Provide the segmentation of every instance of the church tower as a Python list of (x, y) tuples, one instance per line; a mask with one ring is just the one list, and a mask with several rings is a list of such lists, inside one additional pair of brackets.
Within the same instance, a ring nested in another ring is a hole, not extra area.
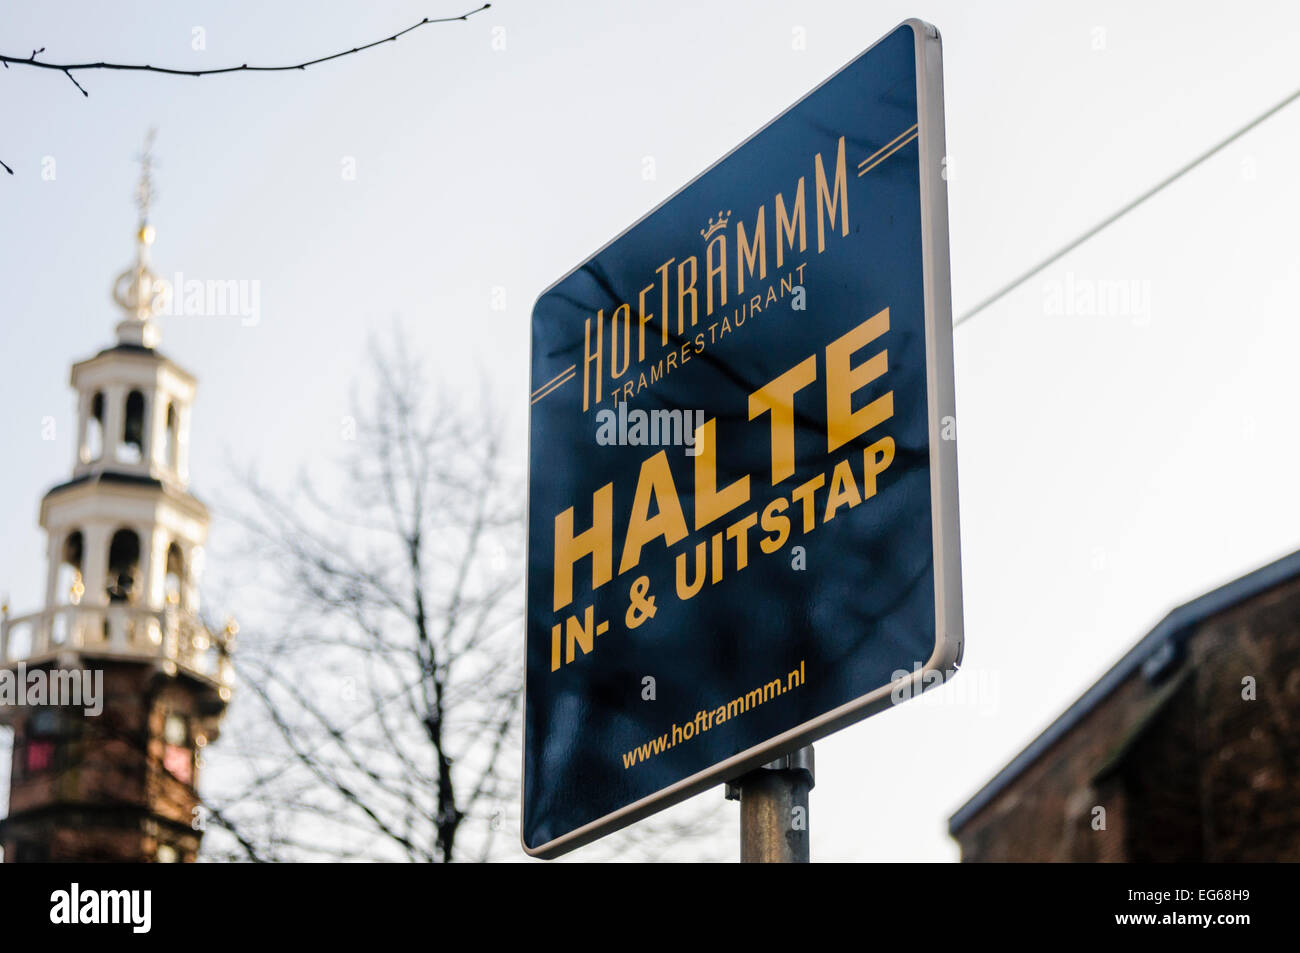
[(137, 199), (140, 214), (135, 263), (118, 278), (112, 295), (123, 313), (113, 345), (72, 367), (71, 384), (77, 395), (76, 452), (70, 479), (50, 489), (40, 504), (40, 524), (47, 534), (47, 567), (43, 610), (11, 619), (6, 605), (0, 613), (0, 689), (0, 722), (14, 729), (8, 815), (0, 824), (5, 861), (194, 861), (200, 844), (203, 810), (196, 792), (201, 751), (214, 740), (231, 694), (234, 621), (219, 632), (210, 631), (199, 615), (198, 579), (209, 519), (205, 506), (189, 492), (189, 430), (196, 378), (159, 352), (156, 317), (166, 292), (148, 266), (154, 231), (148, 220), (152, 194), (150, 150), (146, 147)]

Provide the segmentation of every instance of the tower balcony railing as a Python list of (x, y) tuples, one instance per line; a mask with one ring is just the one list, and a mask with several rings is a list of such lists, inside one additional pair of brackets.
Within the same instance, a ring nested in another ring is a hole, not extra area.
[(32, 666), (57, 659), (61, 654), (71, 652), (95, 657), (172, 663), (176, 669), (215, 686), (226, 699), (234, 679), (230, 656), (233, 638), (229, 631), (214, 635), (197, 616), (170, 605), (161, 610), (125, 605), (92, 606), (65, 605), (26, 615), (0, 619), (0, 668), (10, 668), (22, 663)]

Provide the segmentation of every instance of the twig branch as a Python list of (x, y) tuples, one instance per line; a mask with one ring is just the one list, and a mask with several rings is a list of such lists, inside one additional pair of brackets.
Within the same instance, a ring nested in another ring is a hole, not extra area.
[[(477, 8), (455, 17), (426, 18), (390, 36), (350, 49), (294, 64), (274, 66), (256, 66), (245, 63), (238, 66), (198, 70), (189, 70), (149, 65), (104, 62), (62, 64), (40, 61), (35, 58), (46, 48), (35, 49), (27, 58), (0, 54), (0, 62), (7, 70), (11, 64), (58, 71), (64, 73), (84, 96), (88, 97), (88, 92), (72, 75), (73, 71), (102, 69), (109, 70), (149, 72), (196, 77), (241, 72), (272, 72), (298, 70), (354, 54), (391, 42), (425, 25), (468, 20), (472, 16), (491, 7), (489, 2)], [(14, 175), (12, 168), (0, 160), (0, 164), (9, 174)]]
[(37, 49), (27, 58), (16, 57), (0, 54), (0, 62), (55, 70), (65, 72), (96, 69), (155, 72), (172, 75), (201, 76), (247, 71), (268, 72), (298, 70), (367, 50), (385, 43), (394, 42), (402, 36), (428, 24), (462, 21), (489, 8), (491, 4), (486, 2), (481, 7), (458, 16), (439, 18), (425, 18), (409, 27), (389, 36), (358, 47), (294, 64), (275, 66), (254, 66), (246, 63), (236, 66), (203, 70), (188, 70), (148, 65), (101, 62), (73, 64), (58, 64), (39, 61), (34, 58), (46, 48)]
[(88, 97), (88, 93), (77, 81), (72, 75), (70, 71), (65, 69), (64, 72), (77, 88), (82, 92), (83, 96)]

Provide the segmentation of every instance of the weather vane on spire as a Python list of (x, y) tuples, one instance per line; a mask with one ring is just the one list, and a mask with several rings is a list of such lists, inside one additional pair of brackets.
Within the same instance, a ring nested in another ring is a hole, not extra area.
[(144, 149), (139, 158), (141, 169), (140, 179), (136, 189), (136, 204), (139, 211), (135, 264), (119, 275), (114, 284), (113, 299), (126, 314), (126, 319), (117, 325), (118, 339), (120, 343), (153, 347), (159, 336), (151, 318), (160, 311), (162, 287), (157, 277), (149, 268), (149, 249), (155, 238), (153, 226), (149, 224), (149, 214), (155, 195), (152, 175), (153, 165), (153, 146), (156, 130), (151, 128), (145, 138)]

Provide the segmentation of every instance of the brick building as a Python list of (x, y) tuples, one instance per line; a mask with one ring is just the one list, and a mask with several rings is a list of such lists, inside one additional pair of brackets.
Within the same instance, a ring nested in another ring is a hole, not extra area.
[(949, 832), (960, 843), (963, 861), (1300, 861), (1300, 555), (1299, 551), (1175, 609), (950, 819)]

